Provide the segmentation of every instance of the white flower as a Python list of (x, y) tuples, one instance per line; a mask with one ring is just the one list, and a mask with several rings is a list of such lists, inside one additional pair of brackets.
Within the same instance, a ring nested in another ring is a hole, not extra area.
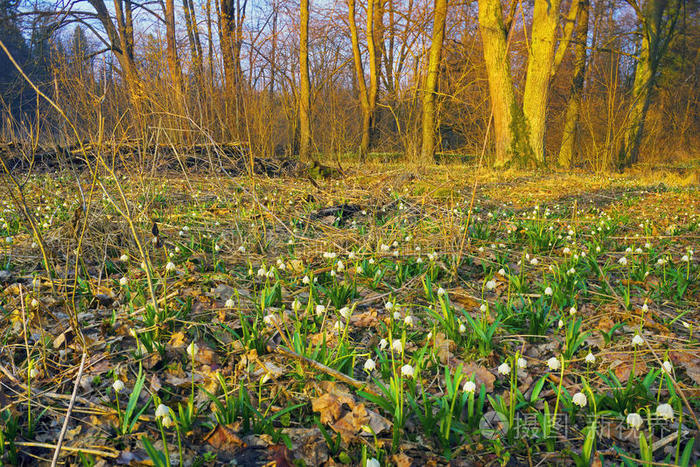
[(199, 350), (199, 348), (197, 344), (193, 341), (188, 346), (186, 350), (188, 355), (192, 358), (195, 358)]
[(414, 376), (414, 369), (411, 365), (407, 364), (401, 367), (401, 372), (402, 376), (405, 376), (411, 378)]
[(155, 414), (155, 415), (157, 419), (169, 416), (170, 412), (170, 410), (166, 405), (162, 404), (160, 404), (157, 408)]
[(388, 343), (386, 339), (381, 339), (378, 345), (379, 345), (380, 349), (383, 350), (388, 346)]
[(482, 303), (480, 306), (480, 312), (485, 313), (488, 309), (487, 303)]
[(238, 252), (243, 253), (247, 252), (246, 251), (246, 250), (245, 246), (241, 245), (238, 248)]
[(560, 329), (564, 326), (564, 322), (561, 318), (558, 322), (558, 328)]
[(225, 305), (226, 308), (233, 308), (235, 305), (235, 301), (232, 299), (234, 298), (230, 298), (226, 300)]
[(40, 374), (40, 372), (38, 368), (34, 367), (32, 367), (30, 371), (30, 378), (37, 378)]
[(324, 252), (323, 255), (324, 258), (329, 259), (333, 259), (338, 255), (334, 252)]
[(659, 405), (656, 409), (656, 415), (666, 420), (674, 420), (674, 410), (670, 404), (665, 403)]
[(381, 467), (381, 465), (379, 461), (375, 458), (370, 458), (372, 459), (368, 459), (365, 464), (365, 467)]
[(119, 282), (121, 286), (126, 286), (128, 283), (128, 278), (126, 277), (122, 277)]
[(361, 274), (363, 273), (363, 269), (362, 266), (357, 265), (355, 269), (357, 274)]
[(216, 243), (214, 248), (216, 252), (219, 252), (221, 249), (221, 247), (217, 244)]
[(412, 316), (411, 315), (407, 315), (404, 319), (404, 324), (408, 326), (413, 327), (414, 325), (414, 320)]
[(474, 393), (476, 388), (476, 386), (474, 382), (472, 381), (466, 381), (464, 384), (463, 388), (464, 392), (469, 393)]
[(403, 347), (402, 343), (400, 339), (397, 339), (392, 342), (392, 349), (397, 352), (402, 352), (403, 348)]
[(367, 359), (364, 364), (364, 370), (368, 372), (372, 372), (376, 368), (376, 364), (374, 360), (370, 358), (371, 359)]
[(174, 263), (170, 262), (169, 261), (166, 265), (166, 271), (170, 272), (175, 271), (176, 267)]
[(274, 326), (274, 325), (276, 321), (276, 316), (273, 314), (266, 314), (268, 315), (264, 316), (263, 321), (266, 325), (271, 327)]
[(627, 424), (631, 427), (637, 430), (639, 430), (643, 423), (643, 419), (640, 414), (636, 413), (631, 413), (627, 415), (626, 420)]
[(582, 408), (586, 406), (587, 404), (587, 399), (585, 395), (581, 392), (577, 392), (572, 398), (572, 402)]
[(319, 304), (315, 306), (316, 315), (320, 316), (321, 315), (326, 311), (326, 307), (324, 305), (320, 304)]
[(553, 291), (551, 287), (547, 287), (544, 292), (545, 294), (545, 295), (549, 296), (553, 295)]
[(569, 311), (570, 316), (571, 315), (574, 315), (578, 312), (577, 311), (576, 307), (572, 306)]
[(464, 334), (466, 331), (467, 330), (465, 324), (460, 322), (459, 326), (459, 330), (460, 334)]
[(673, 367), (670, 361), (667, 360), (663, 362), (662, 366), (665, 372), (670, 374), (672, 372), (673, 368)]
[(534, 266), (538, 265), (539, 262), (537, 258), (533, 258), (530, 260), (530, 264)]
[(388, 310), (392, 310), (394, 306), (395, 305), (391, 302), (387, 302), (385, 305), (385, 309)]
[(393, 314), (393, 319), (395, 320), (399, 320), (401, 316), (400, 312), (396, 311)]
[(120, 258), (120, 261), (123, 262), (128, 262), (129, 260), (129, 256), (125, 254), (122, 254)]
[(635, 335), (632, 340), (632, 344), (635, 345), (635, 346), (644, 344), (644, 340), (639, 334), (635, 334)]
[(511, 369), (507, 362), (503, 362), (498, 368), (498, 372), (503, 375), (507, 375), (510, 373)]
[(348, 259), (352, 260), (356, 259), (357, 256), (355, 252), (353, 251), (351, 251), (348, 255)]
[(390, 246), (385, 244), (381, 244), (380, 248), (382, 252), (383, 251), (388, 251), (390, 250)]
[(688, 255), (684, 255), (681, 257), (681, 261), (684, 262), (689, 262), (689, 258)]
[(591, 364), (595, 363), (596, 358), (595, 357), (593, 353), (589, 351), (585, 358), (585, 362)]
[(552, 357), (547, 361), (547, 365), (551, 371), (555, 371), (559, 369), (560, 367), (560, 361), (557, 357)]
[(337, 262), (336, 269), (339, 273), (340, 272), (344, 271), (345, 267), (342, 261), (340, 260)]
[(564, 255), (565, 254), (569, 254), (571, 251), (569, 247), (565, 247), (563, 250)]
[(342, 307), (339, 311), (339, 313), (344, 319), (348, 320), (351, 314), (351, 311), (349, 307), (345, 306), (346, 307)]
[(439, 296), (443, 296), (445, 293), (445, 289), (441, 287), (439, 287), (437, 291), (437, 295)]
[(496, 281), (492, 279), (486, 282), (486, 287), (488, 290), (492, 290), (495, 289), (496, 285)]
[(624, 256), (618, 260), (618, 262), (619, 264), (624, 266), (627, 265), (628, 261), (626, 257)]
[(112, 385), (113, 390), (117, 393), (118, 393), (122, 392), (125, 388), (125, 386), (123, 382), (117, 378)]
[(291, 305), (292, 309), (294, 312), (298, 312), (301, 308), (301, 302), (296, 298), (295, 298)]
[(168, 416), (164, 416), (161, 422), (164, 428), (170, 428), (173, 424), (173, 423), (172, 419)]
[(262, 266), (258, 269), (257, 274), (257, 276), (260, 277), (266, 276), (267, 272), (264, 266)]
[(302, 280), (302, 283), (306, 285), (308, 285), (310, 283), (310, 279), (308, 275), (305, 275)]
[(666, 260), (662, 258), (659, 258), (657, 261), (657, 265), (659, 265), (660, 266), (665, 264), (666, 262)]
[(646, 302), (645, 302), (642, 307), (642, 311), (645, 312), (649, 311), (648, 310), (648, 306)]
[(502, 269), (499, 269), (498, 274), (502, 276), (505, 276), (506, 274), (506, 272), (504, 268), (500, 268)]

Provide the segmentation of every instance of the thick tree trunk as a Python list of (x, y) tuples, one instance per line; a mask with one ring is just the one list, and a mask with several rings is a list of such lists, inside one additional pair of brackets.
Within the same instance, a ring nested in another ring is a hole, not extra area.
[(182, 77), (179, 59), (177, 53), (177, 49), (175, 29), (175, 23), (174, 0), (165, 0), (165, 7), (164, 16), (166, 28), (166, 54), (171, 80), (175, 89), (176, 95), (178, 102), (182, 95)]
[(310, 93), (309, 58), (309, 40), (308, 36), (309, 16), (309, 0), (301, 0), (300, 5), (300, 41), (299, 54), (300, 76), (299, 103), (299, 155), (302, 160), (306, 160), (310, 159), (311, 143), (310, 104), (311, 104)]
[(586, 73), (586, 66), (587, 58), (586, 49), (588, 33), (589, 13), (590, 7), (589, 0), (581, 0), (578, 20), (575, 31), (575, 39), (576, 43), (574, 63), (574, 70), (569, 99), (567, 105), (563, 134), (558, 159), (558, 165), (564, 168), (570, 168), (575, 160), (576, 146), (578, 135), (579, 122), (581, 105)]
[(437, 89), (442, 48), (445, 34), (445, 28), (447, 9), (447, 0), (435, 0), (433, 28), (428, 67), (423, 96), (422, 121), (422, 137), (421, 162), (426, 163), (433, 162), (435, 151), (435, 132), (436, 128), (435, 95)]
[(517, 110), (507, 51), (507, 35), (503, 19), (500, 0), (478, 0), (478, 7), (479, 27), (482, 39), (494, 124), (495, 158), (494, 165), (498, 167), (506, 165), (512, 157), (513, 133), (513, 112)]
[(202, 51), (194, 6), (192, 0), (182, 0), (183, 8), (185, 19), (192, 63), (197, 84), (204, 84)]
[(367, 41), (369, 68), (369, 88), (367, 92), (367, 106), (363, 118), (363, 134), (361, 148), (361, 154), (367, 155), (373, 142), (375, 133), (376, 113), (376, 103), (377, 105), (381, 62), (380, 63), (381, 53), (379, 44), (382, 40), (383, 29), (382, 24), (382, 15), (380, 9), (380, 2), (383, 0), (369, 0), (367, 14)]
[(548, 101), (550, 78), (554, 62), (555, 40), (561, 0), (536, 0), (534, 5), (532, 33), (528, 63), (526, 81), (523, 98), (523, 111), (527, 128), (529, 145), (534, 154), (536, 164), (542, 165), (545, 161), (544, 144), (547, 105)]

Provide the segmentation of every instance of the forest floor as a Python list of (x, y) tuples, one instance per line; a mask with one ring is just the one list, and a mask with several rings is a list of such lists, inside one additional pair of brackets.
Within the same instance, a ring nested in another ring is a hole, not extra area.
[(103, 177), (45, 174), (23, 178), (22, 193), (4, 178), (0, 229), (0, 465), (49, 463), (69, 412), (59, 461), (75, 465), (526, 465), (645, 465), (696, 465), (699, 459), (700, 367), (700, 258), (700, 194), (695, 177), (660, 171), (622, 175), (499, 173), (456, 165), (422, 169), (371, 165), (348, 168), (340, 179), (237, 177), (192, 175)]

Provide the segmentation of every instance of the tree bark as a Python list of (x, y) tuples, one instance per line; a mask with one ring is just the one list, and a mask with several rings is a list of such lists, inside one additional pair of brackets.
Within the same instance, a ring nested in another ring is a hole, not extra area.
[(183, 86), (182, 85), (182, 75), (177, 50), (175, 30), (175, 23), (174, 0), (165, 0), (164, 5), (164, 17), (166, 28), (166, 54), (171, 78), (178, 100), (182, 95)]
[(299, 131), (299, 155), (302, 160), (306, 160), (310, 159), (311, 145), (310, 103), (311, 105), (310, 92), (309, 59), (309, 40), (308, 36), (309, 16), (309, 0), (301, 0), (300, 5), (300, 39), (299, 54), (300, 76), (299, 103), (299, 120), (300, 124)]
[(579, 13), (574, 35), (576, 43), (574, 63), (574, 74), (572, 80), (570, 94), (567, 105), (563, 134), (558, 159), (558, 165), (564, 168), (570, 168), (575, 160), (581, 105), (586, 73), (587, 57), (586, 50), (590, 7), (589, 0), (580, 0), (579, 5)]
[(428, 163), (433, 162), (435, 151), (435, 132), (436, 128), (435, 94), (437, 90), (442, 49), (445, 33), (445, 28), (447, 9), (447, 0), (435, 0), (433, 28), (428, 67), (423, 96), (422, 121), (422, 136), (421, 163)]

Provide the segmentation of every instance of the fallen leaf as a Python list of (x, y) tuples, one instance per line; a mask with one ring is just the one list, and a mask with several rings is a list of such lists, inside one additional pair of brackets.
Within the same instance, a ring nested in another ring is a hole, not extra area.
[(217, 425), (212, 431), (205, 436), (204, 440), (215, 449), (225, 451), (230, 453), (235, 452), (246, 446), (242, 439), (237, 435), (238, 427), (230, 425), (230, 426)]

